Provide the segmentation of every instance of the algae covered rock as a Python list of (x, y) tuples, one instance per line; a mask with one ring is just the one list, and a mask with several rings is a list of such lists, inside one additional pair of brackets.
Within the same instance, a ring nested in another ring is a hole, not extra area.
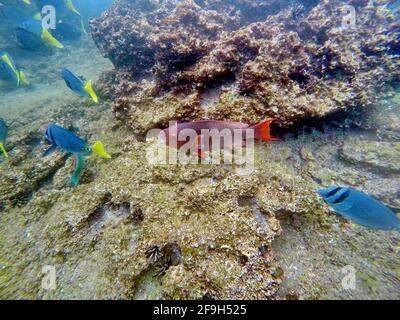
[[(237, 120), (255, 123), (269, 117), (279, 118), (281, 125), (288, 125), (303, 120), (325, 117), (333, 114), (358, 108), (368, 109), (383, 97), (391, 96), (400, 79), (399, 68), (399, 21), (384, 6), (385, 0), (371, 7), (367, 2), (354, 3), (356, 14), (356, 28), (344, 26), (348, 3), (340, 1), (321, 1), (315, 7), (296, 4), (278, 10), (273, 0), (268, 7), (258, 2), (234, 1), (230, 2), (186, 1), (178, 4), (168, 1), (153, 2), (121, 0), (116, 3), (107, 14), (91, 23), (93, 38), (103, 53), (112, 60), (116, 68), (115, 74), (130, 74), (112, 85), (119, 94), (114, 106), (115, 113), (132, 127), (142, 133), (153, 125), (149, 119), (146, 124), (136, 122), (142, 112), (157, 118), (159, 110), (169, 108), (171, 95), (198, 96), (191, 106), (191, 112), (181, 113), (180, 109), (189, 107), (183, 102), (182, 106), (173, 105), (163, 123), (173, 120), (211, 118)], [(155, 106), (142, 111), (136, 109), (137, 102), (149, 89), (153, 95), (149, 102)], [(257, 19), (242, 19), (246, 12), (252, 12), (259, 7)], [(240, 104), (232, 103), (231, 97)], [(235, 9), (238, 16), (232, 15)]]
[(371, 170), (376, 170), (382, 173), (386, 173), (391, 174), (396, 173), (400, 173), (400, 144), (397, 142), (392, 143), (388, 142), (366, 141), (361, 141), (357, 143), (344, 144), (341, 150), (341, 157), (352, 164), (368, 166)]

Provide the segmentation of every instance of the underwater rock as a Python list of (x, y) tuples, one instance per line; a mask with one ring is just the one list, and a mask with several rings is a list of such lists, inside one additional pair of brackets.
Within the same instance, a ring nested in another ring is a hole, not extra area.
[(353, 142), (344, 144), (340, 151), (340, 156), (346, 161), (352, 164), (362, 166), (366, 166), (373, 170), (377, 171), (382, 174), (389, 174), (400, 173), (400, 143), (396, 142), (390, 143), (391, 142), (371, 141), (360, 141), (356, 143)]
[[(257, 123), (268, 117), (278, 118), (283, 126), (302, 120), (323, 117), (357, 107), (367, 109), (383, 97), (390, 96), (400, 80), (399, 36), (400, 32), (400, 22), (384, 7), (385, 1), (370, 7), (366, 1), (353, 2), (357, 13), (356, 28), (342, 26), (345, 13), (345, 3), (341, 1), (322, 1), (315, 7), (295, 3), (276, 14), (274, 7), (279, 6), (273, 1), (260, 12), (255, 22), (242, 18), (248, 10), (253, 11), (255, 6), (263, 6), (259, 1), (185, 1), (177, 5), (174, 1), (148, 1), (120, 0), (100, 18), (91, 21), (92, 36), (103, 55), (111, 59), (117, 69), (116, 74), (123, 73), (124, 77), (113, 76), (113, 90), (117, 97), (114, 107), (116, 116), (141, 133), (156, 125), (164, 124), (171, 120), (209, 118), (239, 120), (250, 123)], [(181, 100), (181, 95), (200, 97), (187, 106), (187, 101), (170, 106), (171, 95)], [(206, 100), (207, 108), (198, 108), (209, 92), (215, 95), (211, 102)], [(140, 102), (146, 91), (151, 93), (151, 98)], [(162, 119), (158, 120), (160, 109), (164, 115)], [(231, 12), (241, 12), (237, 17)], [(188, 111), (182, 114), (182, 107)]]

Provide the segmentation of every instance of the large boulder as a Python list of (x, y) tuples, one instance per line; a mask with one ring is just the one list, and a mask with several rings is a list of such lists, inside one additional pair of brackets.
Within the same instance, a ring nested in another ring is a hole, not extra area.
[[(101, 52), (113, 62), (116, 68), (105, 83), (106, 91), (115, 97), (114, 111), (117, 117), (127, 123), (138, 132), (143, 133), (154, 126), (165, 126), (170, 120), (191, 120), (204, 118), (227, 119), (255, 123), (269, 117), (279, 118), (281, 125), (289, 125), (299, 121), (324, 117), (356, 108), (367, 109), (381, 99), (393, 94), (400, 81), (400, 22), (384, 5), (389, 1), (381, 1), (375, 6), (368, 5), (368, 1), (321, 1), (315, 6), (308, 1), (306, 6), (297, 3), (285, 8), (276, 1), (269, 1), (267, 6), (261, 1), (223, 1), (219, 2), (199, 1), (170, 1), (120, 0), (102, 17), (91, 22), (92, 35)], [(351, 8), (355, 8), (355, 25), (346, 23)], [(248, 14), (256, 10), (258, 14)]]

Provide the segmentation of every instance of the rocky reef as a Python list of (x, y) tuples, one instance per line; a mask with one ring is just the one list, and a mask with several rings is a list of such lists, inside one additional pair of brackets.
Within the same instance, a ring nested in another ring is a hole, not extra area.
[[(152, 165), (145, 156), (154, 143), (137, 140), (128, 128), (116, 124), (112, 114), (110, 102), (104, 101), (94, 109), (74, 100), (52, 111), (45, 108), (36, 108), (15, 125), (7, 146), (11, 161), (1, 161), (0, 268), (0, 296), (4, 298), (103, 298), (146, 299), (155, 298), (188, 299), (229, 299), (398, 298), (399, 286), (398, 254), (400, 238), (395, 232), (374, 232), (352, 224), (334, 215), (313, 190), (332, 184), (346, 184), (364, 190), (378, 198), (398, 212), (400, 208), (398, 192), (399, 139), (394, 137), (400, 121), (394, 115), (398, 113), (399, 105), (384, 110), (392, 122), (382, 126), (372, 114), (362, 121), (385, 127), (385, 141), (381, 143), (372, 130), (362, 133), (334, 130), (301, 135), (284, 143), (256, 145), (255, 171), (247, 175), (240, 174), (240, 166)], [(40, 142), (46, 123), (57, 122), (92, 141), (101, 138), (114, 158), (110, 162), (92, 156), (88, 161), (80, 185), (74, 189), (68, 185), (68, 178), (73, 168), (73, 161), (57, 153), (46, 159), (40, 157), (47, 146)], [(353, 265), (358, 273), (357, 291), (341, 290), (341, 269), (346, 265)], [(43, 266), (54, 266), (57, 273), (57, 289), (49, 291), (41, 286)]]
[[(23, 299), (249, 299), (400, 298), (399, 233), (374, 231), (357, 226), (334, 214), (314, 192), (316, 188), (336, 184), (353, 186), (376, 197), (396, 212), (400, 212), (399, 179), (400, 104), (381, 98), (393, 96), (399, 82), (399, 22), (380, 3), (375, 7), (368, 6), (367, 1), (349, 1), (357, 10), (357, 30), (341, 30), (343, 1), (303, 1), (287, 7), (282, 1), (240, 0), (203, 1), (141, 0), (119, 0), (102, 17), (91, 22), (93, 38), (103, 54), (113, 62), (115, 70), (85, 46), (50, 57), (37, 57), (32, 89), (5, 93), (0, 102), (0, 116), (13, 124), (6, 145), (11, 160), (0, 159), (0, 298)], [(255, 123), (267, 117), (278, 117), (282, 126), (325, 116), (357, 107), (359, 113), (348, 118), (357, 128), (347, 125), (347, 118), (342, 118), (338, 128), (328, 124), (322, 131), (298, 129), (295, 136), (288, 134), (281, 143), (256, 143), (254, 170), (245, 176), (238, 165), (153, 165), (146, 157), (148, 151), (156, 147), (155, 141), (143, 141), (140, 135), (157, 126), (166, 126), (170, 120), (188, 120), (204, 118), (230, 119)], [(91, 141), (101, 139), (112, 156), (110, 161), (89, 157), (79, 186), (72, 188), (67, 182), (73, 168), (73, 160), (58, 152), (44, 159), (43, 133), (48, 123), (58, 123)], [(105, 71), (99, 78), (93, 73), (96, 90), (102, 94), (97, 106), (66, 93), (61, 85), (37, 87), (34, 82), (55, 83), (54, 70), (58, 64), (78, 64), (85, 73), (98, 68)], [(345, 291), (341, 284), (343, 267), (350, 265), (357, 269), (357, 288)], [(42, 287), (43, 266), (55, 266), (57, 281), (54, 291)], [(28, 56), (21, 64), (29, 66)], [(81, 56), (93, 57), (82, 62)]]
[[(117, 70), (107, 77), (109, 84), (104, 89), (115, 96), (114, 114), (138, 132), (143, 133), (154, 126), (164, 126), (171, 120), (183, 120), (209, 118), (238, 120), (253, 123), (269, 117), (278, 118), (281, 125), (286, 126), (303, 120), (316, 119), (356, 108), (367, 109), (384, 97), (393, 95), (400, 82), (399, 59), (400, 21), (383, 6), (386, 2), (381, 1), (373, 7), (368, 1), (322, 1), (306, 5), (298, 3), (286, 8), (278, 1), (185, 1), (177, 3), (173, 1), (146, 1), (120, 0), (102, 17), (91, 22), (92, 35), (101, 52), (114, 63)], [(356, 9), (355, 26), (345, 24), (349, 4)], [(169, 106), (167, 110), (160, 108), (161, 104)], [(248, 14), (253, 10), (258, 11), (258, 15)]]

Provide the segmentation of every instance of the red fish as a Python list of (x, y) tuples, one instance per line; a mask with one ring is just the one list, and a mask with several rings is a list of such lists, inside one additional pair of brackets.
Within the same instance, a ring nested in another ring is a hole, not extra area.
[[(226, 148), (232, 149), (232, 145), (224, 145), (224, 137), (230, 135), (233, 141), (233, 137), (240, 137), (242, 142), (250, 135), (256, 139), (262, 141), (273, 141), (280, 140), (272, 135), (270, 125), (277, 119), (270, 119), (255, 125), (251, 125), (239, 122), (210, 120), (204, 120), (181, 123), (176, 123), (168, 128), (165, 129), (161, 132), (163, 140), (170, 146), (175, 147), (178, 149), (187, 144), (192, 140), (201, 158), (205, 158), (204, 151), (204, 142), (212, 139), (212, 134), (220, 134), (219, 138), (221, 139), (220, 147), (221, 149)], [(193, 140), (193, 135), (195, 136)]]

